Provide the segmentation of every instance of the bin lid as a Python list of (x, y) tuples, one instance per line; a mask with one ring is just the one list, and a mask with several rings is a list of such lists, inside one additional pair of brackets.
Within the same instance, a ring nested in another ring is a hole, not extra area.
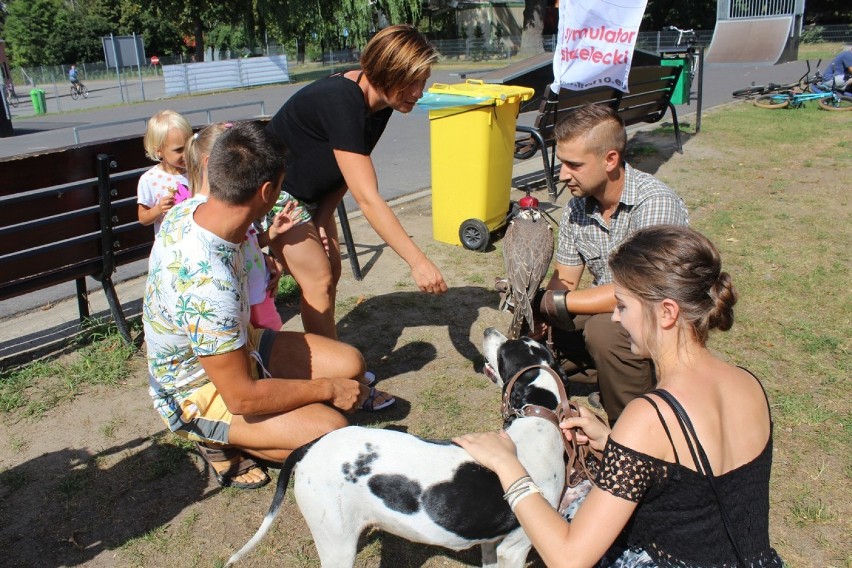
[(477, 104), (492, 106), (528, 100), (535, 94), (533, 88), (511, 85), (487, 84), (480, 80), (468, 79), (464, 83), (454, 84), (448, 84), (434, 83), (426, 92), (436, 94), (443, 93), (485, 99)]

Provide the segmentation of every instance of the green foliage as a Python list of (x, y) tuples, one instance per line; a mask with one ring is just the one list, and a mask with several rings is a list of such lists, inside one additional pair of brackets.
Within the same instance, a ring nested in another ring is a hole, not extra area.
[(66, 21), (62, 15), (64, 6), (60, 0), (14, 0), (7, 5), (8, 11), (5, 26), (5, 34), (9, 56), (19, 65), (28, 66), (44, 64), (53, 64), (61, 62), (63, 34)]
[(298, 301), (301, 293), (299, 286), (293, 277), (289, 275), (285, 275), (279, 280), (278, 287), (278, 292), (276, 296), (276, 301), (284, 304)]
[(38, 361), (19, 369), (0, 372), (0, 412), (9, 412), (23, 407), (27, 415), (38, 415), (55, 406), (78, 395), (83, 385), (106, 385), (115, 386), (125, 379), (130, 372), (131, 361), (136, 351), (134, 346), (126, 343), (118, 333), (114, 325), (100, 326), (93, 322), (93, 327), (81, 341), (92, 341), (67, 358), (60, 360)]
[(689, 2), (673, 2), (669, 0), (664, 1), (658, 0), (649, 0), (642, 21), (642, 30), (658, 30), (669, 25), (674, 25), (683, 29), (710, 30), (714, 29), (716, 20), (716, 0), (696, 0)]
[(152, 7), (140, 4), (134, 0), (119, 0), (118, 34), (125, 35), (135, 33), (143, 37), (146, 51), (146, 55), (175, 55), (182, 52), (184, 48), (182, 40), (183, 35), (175, 21), (165, 17)]
[(307, 43), (318, 44), (322, 49), (361, 48), (381, 25), (418, 21), (421, 11), (419, 0), (379, 0), (373, 3), (356, 0), (299, 0), (288, 2), (277, 0), (236, 0), (226, 3), (215, 0), (100, 0), (9, 0), (5, 26), (5, 37), (10, 58), (18, 66), (54, 65), (103, 59), (101, 38), (112, 33), (119, 35), (142, 35), (147, 54), (172, 55), (194, 50), (197, 59), (201, 60), (207, 43), (217, 49), (253, 50), (268, 40), (284, 43), (295, 41), (302, 51)]

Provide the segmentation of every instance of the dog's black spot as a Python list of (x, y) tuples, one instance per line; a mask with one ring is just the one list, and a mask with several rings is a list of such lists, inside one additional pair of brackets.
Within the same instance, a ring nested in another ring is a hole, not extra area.
[(423, 490), (417, 482), (402, 475), (395, 475), (379, 474), (370, 478), (368, 485), (371, 492), (384, 502), (389, 509), (405, 514), (414, 514), (420, 509), (419, 501)]
[(502, 497), (503, 493), (502, 487), (496, 474), (473, 462), (466, 462), (459, 467), (452, 480), (431, 486), (423, 493), (422, 500), (424, 510), (435, 523), (449, 531), (469, 540), (492, 539), (506, 534), (519, 526), (516, 518)]
[(561, 371), (549, 349), (537, 342), (527, 338), (516, 340), (508, 340), (498, 349), (497, 371), (506, 383), (520, 370), (531, 365), (544, 365), (550, 367), (562, 375)]
[(369, 475), (371, 471), (370, 464), (380, 456), (371, 444), (365, 444), (364, 453), (359, 454), (354, 464), (348, 462), (342, 463), (342, 471), (346, 480), (354, 484), (359, 477)]

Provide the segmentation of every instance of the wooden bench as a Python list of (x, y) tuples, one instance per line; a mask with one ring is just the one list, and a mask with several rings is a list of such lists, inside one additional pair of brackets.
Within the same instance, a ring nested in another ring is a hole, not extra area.
[[(137, 187), (140, 176), (154, 165), (144, 154), (143, 136), (135, 136), (108, 140), (0, 159), (3, 181), (0, 185), (0, 300), (5, 300), (71, 281), (75, 282), (80, 322), (90, 318), (86, 277), (96, 278), (103, 288), (112, 316), (121, 335), (130, 342), (130, 332), (112, 280), (115, 267), (148, 258), (154, 239), (153, 227), (140, 225), (137, 214)], [(353, 274), (360, 281), (361, 273), (344, 206), (341, 201), (338, 212)]]
[(137, 217), (137, 186), (139, 177), (154, 164), (145, 157), (141, 135), (2, 159), (3, 183), (0, 189), (0, 301), (66, 282), (76, 281), (79, 317), (81, 322), (90, 316), (85, 278), (90, 275), (101, 282), (117, 329), (130, 342), (129, 330), (111, 277), (117, 266), (148, 257), (154, 238), (153, 227), (139, 224)]
[(540, 152), (543, 163), (546, 183), (549, 195), (554, 201), (558, 197), (553, 170), (555, 163), (555, 145), (554, 128), (558, 121), (568, 113), (587, 104), (601, 104), (610, 106), (618, 112), (626, 126), (642, 123), (654, 123), (662, 119), (668, 109), (672, 117), (678, 152), (683, 153), (681, 135), (676, 110), (670, 101), (682, 69), (677, 66), (662, 66), (653, 65), (631, 67), (628, 81), (630, 92), (626, 93), (614, 88), (600, 87), (582, 91), (562, 89), (557, 93), (550, 90), (541, 103), (533, 125), (529, 126), (520, 125), (516, 126), (517, 137), (515, 147), (515, 158), (527, 159)]

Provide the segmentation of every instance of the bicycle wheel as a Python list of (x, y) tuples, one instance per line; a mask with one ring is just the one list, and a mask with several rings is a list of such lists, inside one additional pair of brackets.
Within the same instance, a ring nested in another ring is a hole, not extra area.
[(750, 98), (754, 97), (758, 95), (764, 94), (766, 87), (761, 85), (759, 86), (754, 86), (734, 91), (731, 95), (735, 98)]
[(7, 97), (7, 99), (12, 107), (17, 107), (19, 103), (19, 99), (17, 95), (14, 93), (9, 93)]
[(88, 98), (89, 94), (87, 87), (86, 87), (83, 85), (81, 85), (81, 93), (84, 99), (87, 98)]
[(784, 94), (770, 94), (768, 95), (764, 95), (757, 97), (754, 101), (754, 106), (767, 109), (778, 109), (787, 107), (790, 103), (789, 95)]
[(839, 94), (835, 97), (819, 99), (820, 108), (824, 110), (835, 111), (852, 111), (852, 97)]
[(70, 91), (71, 97), (73, 100), (77, 100), (79, 96), (79, 94), (75, 86), (72, 85)]

